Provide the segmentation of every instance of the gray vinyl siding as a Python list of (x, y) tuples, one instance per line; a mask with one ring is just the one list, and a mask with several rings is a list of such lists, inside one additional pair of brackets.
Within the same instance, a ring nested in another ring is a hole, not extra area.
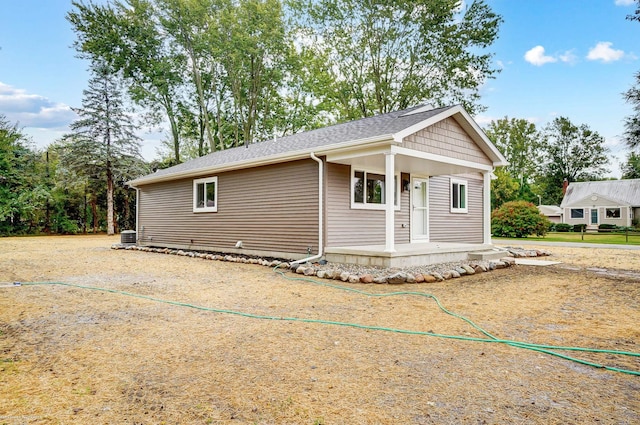
[(311, 159), (218, 174), (218, 212), (193, 213), (193, 178), (140, 186), (138, 234), (141, 244), (152, 246), (188, 246), (207, 247), (214, 251), (223, 251), (234, 247), (237, 241), (242, 240), (244, 249), (277, 252), (306, 254), (309, 246), (315, 254), (318, 250), (318, 164)]
[[(327, 164), (326, 209), (327, 234), (326, 246), (331, 247), (367, 245), (379, 245), (385, 243), (385, 210), (373, 210), (351, 209), (351, 201), (350, 166), (330, 163)], [(401, 209), (395, 212), (395, 243), (401, 244), (410, 242), (409, 211), (409, 191), (401, 192), (400, 197)], [(407, 224), (403, 228), (402, 224)]]
[(492, 162), (454, 118), (447, 118), (413, 134), (403, 139), (403, 147), (420, 151), (472, 162), (488, 165), (492, 165)]
[[(429, 206), (430, 242), (437, 242), (483, 243), (483, 178), (481, 174), (465, 174), (452, 176), (434, 176), (429, 179)], [(467, 181), (468, 197), (467, 213), (450, 213), (450, 181), (451, 177)]]

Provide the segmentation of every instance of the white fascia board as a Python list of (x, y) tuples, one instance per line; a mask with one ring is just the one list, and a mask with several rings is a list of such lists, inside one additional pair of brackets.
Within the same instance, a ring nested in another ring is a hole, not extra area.
[(460, 113), (464, 122), (457, 121), (469, 134), (482, 150), (492, 161), (494, 167), (503, 166), (509, 164), (506, 159), (488, 138), (484, 132), (477, 124), (464, 108), (460, 105), (456, 105), (429, 118), (403, 130), (393, 135), (395, 141), (401, 143), (404, 138), (419, 131), (445, 119)]
[(323, 156), (335, 152), (346, 151), (362, 145), (367, 145), (376, 146), (380, 144), (388, 145), (393, 139), (392, 135), (383, 135), (374, 137), (354, 140), (321, 147), (287, 152), (255, 159), (251, 159), (224, 164), (218, 166), (206, 167), (154, 177), (153, 175), (146, 178), (137, 179), (127, 182), (128, 186), (135, 187), (142, 185), (170, 181), (186, 178), (190, 178), (207, 174), (220, 173), (239, 169), (256, 167), (297, 160), (310, 157), (311, 153)]
[(391, 146), (391, 152), (401, 155), (437, 162), (449, 164), (477, 170), (485, 172), (492, 172), (494, 168), (490, 165), (478, 163), (470, 161), (458, 159), (446, 156), (429, 153), (396, 146)]

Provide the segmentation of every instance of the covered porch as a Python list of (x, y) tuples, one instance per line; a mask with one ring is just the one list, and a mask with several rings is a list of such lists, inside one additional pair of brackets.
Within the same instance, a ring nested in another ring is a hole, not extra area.
[(458, 243), (433, 242), (425, 243), (394, 244), (394, 252), (387, 251), (385, 245), (346, 246), (327, 248), (325, 254), (326, 260), (330, 262), (360, 264), (358, 265), (392, 268), (414, 267), (420, 265), (473, 260), (485, 260), (498, 259), (504, 257), (504, 251), (496, 248), (490, 244), (476, 244)]

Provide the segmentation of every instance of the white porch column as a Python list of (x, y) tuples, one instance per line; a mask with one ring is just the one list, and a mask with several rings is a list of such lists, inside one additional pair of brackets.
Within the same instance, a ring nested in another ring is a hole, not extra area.
[(395, 207), (394, 203), (395, 191), (395, 153), (387, 152), (385, 155), (385, 208), (385, 252), (395, 252), (394, 242), (395, 236), (394, 230), (395, 220)]
[(483, 244), (491, 244), (491, 199), (490, 194), (491, 172), (485, 171), (483, 174)]

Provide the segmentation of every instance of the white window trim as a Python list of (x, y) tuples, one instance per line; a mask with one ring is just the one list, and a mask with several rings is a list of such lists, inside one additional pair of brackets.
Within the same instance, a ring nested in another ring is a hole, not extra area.
[[(607, 220), (623, 220), (623, 214), (622, 207), (604, 207), (605, 212), (604, 216), (605, 215), (604, 219)], [(607, 217), (607, 210), (611, 210), (609, 209), (618, 209), (620, 212), (620, 216), (618, 217)]]
[[(584, 220), (585, 218), (585, 208), (570, 208), (569, 211), (569, 219), (578, 220)], [(583, 214), (584, 215), (580, 218), (574, 218), (572, 215), (573, 210), (582, 210)]]
[[(214, 177), (202, 178), (193, 180), (193, 213), (212, 212), (217, 212), (218, 200), (218, 177), (216, 176)], [(207, 183), (211, 183), (215, 183), (215, 189), (214, 193), (215, 201), (215, 205), (212, 207), (198, 207), (196, 203), (197, 203), (197, 190), (198, 184)]]
[[(450, 212), (457, 214), (468, 214), (468, 196), (469, 188), (468, 181), (462, 179), (450, 178)], [(454, 184), (463, 185), (465, 186), (464, 196), (465, 196), (464, 202), (465, 208), (454, 208), (453, 203), (453, 190)]]
[[(351, 166), (349, 182), (350, 197), (351, 209), (374, 210), (385, 210), (386, 208), (385, 204), (356, 203), (354, 199), (354, 190), (353, 183), (354, 173), (357, 171), (361, 171), (365, 173), (365, 182), (366, 180), (366, 173), (372, 173), (384, 175), (386, 172), (362, 167), (355, 167)], [(401, 189), (400, 172), (394, 174), (396, 186), (395, 192), (398, 198), (398, 204), (393, 206), (397, 212), (401, 209)], [(365, 198), (366, 200), (366, 193)]]

